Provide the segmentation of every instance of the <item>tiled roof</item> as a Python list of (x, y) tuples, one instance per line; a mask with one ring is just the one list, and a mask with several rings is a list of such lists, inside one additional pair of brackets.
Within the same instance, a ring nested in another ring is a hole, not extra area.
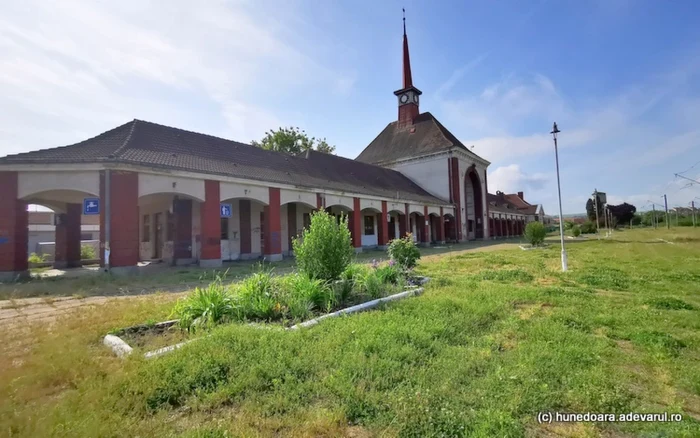
[(527, 214), (537, 214), (537, 205), (530, 204), (519, 196), (518, 194), (504, 194), (505, 199), (517, 208)]
[(523, 214), (527, 215), (532, 214), (536, 214), (536, 207), (526, 203), (528, 207), (519, 208), (518, 205), (511, 201), (510, 195), (496, 194), (488, 193), (487, 197), (489, 204), (489, 211), (492, 212), (510, 214)]
[(264, 150), (254, 146), (212, 136), (139, 120), (134, 120), (95, 137), (73, 145), (24, 153), (0, 158), (0, 164), (102, 162), (126, 163), (220, 175), (313, 188), (319, 188), (377, 196), (393, 199), (398, 195), (400, 199), (432, 204), (444, 204), (448, 201), (434, 197), (401, 173), (396, 171), (332, 155), (317, 153), (299, 156)]
[(447, 150), (451, 148), (461, 149), (468, 154), (481, 159), (466, 147), (433, 116), (429, 111), (418, 115), (411, 126), (400, 127), (397, 121), (390, 123), (359, 155), (355, 160), (367, 163), (382, 165), (406, 158), (418, 157)]

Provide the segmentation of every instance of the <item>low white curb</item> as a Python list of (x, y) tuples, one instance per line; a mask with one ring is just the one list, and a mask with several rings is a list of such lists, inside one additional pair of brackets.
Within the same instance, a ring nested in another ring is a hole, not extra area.
[(423, 288), (419, 287), (414, 289), (409, 290), (386, 297), (363, 303), (320, 316), (318, 317), (290, 327), (286, 330), (297, 330), (301, 328), (311, 327), (317, 324), (324, 319), (336, 317), (343, 315), (355, 313), (371, 309), (378, 306), (382, 303), (388, 302), (401, 299), (412, 296), (417, 296), (423, 292)]
[(113, 335), (106, 335), (103, 342), (106, 346), (110, 347), (115, 354), (119, 357), (129, 356), (133, 350), (127, 343), (117, 336)]

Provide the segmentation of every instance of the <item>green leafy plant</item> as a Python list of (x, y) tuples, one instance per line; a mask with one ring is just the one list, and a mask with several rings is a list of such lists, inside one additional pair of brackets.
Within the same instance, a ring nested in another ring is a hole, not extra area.
[(543, 243), (546, 236), (546, 231), (544, 226), (542, 223), (535, 221), (528, 223), (525, 229), (525, 237), (528, 242), (533, 246), (537, 246)]
[(272, 276), (273, 269), (266, 269), (261, 264), (259, 270), (243, 280), (236, 289), (236, 299), (242, 310), (242, 314), (243, 318), (251, 318), (265, 320), (271, 320), (278, 319), (286, 313), (287, 309), (279, 293), (281, 289)]
[(96, 252), (93, 246), (89, 245), (81, 245), (81, 250), (80, 254), (82, 260), (92, 260), (97, 258), (96, 253)]
[(236, 305), (232, 296), (224, 286), (221, 278), (219, 278), (203, 288), (197, 288), (189, 295), (185, 298), (178, 301), (171, 315), (179, 319), (179, 323), (180, 327), (189, 331), (193, 332), (200, 328), (209, 328), (216, 324), (228, 321), (234, 317), (238, 313)]
[(572, 235), (575, 237), (577, 237), (581, 235), (581, 229), (579, 225), (574, 225), (571, 229)]
[(397, 264), (400, 269), (409, 270), (415, 267), (417, 262), (420, 257), (420, 251), (414, 242), (411, 234), (409, 233), (403, 238), (391, 240), (388, 249), (388, 253), (391, 259)]
[(31, 263), (41, 263), (46, 262), (50, 254), (46, 254), (38, 255), (39, 254), (32, 252), (28, 258), (28, 262)]
[(356, 279), (355, 282), (357, 289), (361, 292), (373, 299), (380, 298), (386, 289), (386, 285), (378, 274), (376, 269), (370, 269), (365, 272)]
[(354, 253), (351, 241), (350, 231), (347, 224), (347, 217), (343, 215), (340, 221), (322, 210), (312, 213), (310, 228), (304, 231), (301, 238), (293, 238), (293, 248), (298, 269), (310, 278), (332, 281), (337, 279), (350, 263)]

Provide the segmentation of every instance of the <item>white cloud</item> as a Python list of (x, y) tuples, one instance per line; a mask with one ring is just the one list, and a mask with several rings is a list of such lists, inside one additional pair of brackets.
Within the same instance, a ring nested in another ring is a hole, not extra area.
[(489, 173), (488, 178), (490, 192), (501, 191), (505, 193), (515, 193), (519, 191), (532, 192), (539, 192), (551, 181), (551, 177), (543, 173), (528, 174), (522, 171), (519, 164), (511, 164), (511, 165), (499, 167)]
[[(259, 94), (282, 95), (305, 85), (347, 94), (356, 82), (352, 73), (338, 72), (318, 62), (291, 42), (286, 24), (295, 11), (282, 7), (261, 11), (257, 3), (212, 1), (196, 3), (184, 1), (153, 4), (149, 2), (63, 2), (49, 7), (40, 1), (5, 3), (0, 21), (0, 130), (0, 156), (40, 147), (49, 147), (81, 140), (134, 118), (141, 118), (191, 129), (196, 117), (210, 118), (213, 114), (228, 125), (225, 132), (213, 133), (245, 141), (258, 137), (272, 126), (277, 126), (282, 115), (265, 108), (258, 100)], [(196, 98), (208, 114), (182, 104)]]

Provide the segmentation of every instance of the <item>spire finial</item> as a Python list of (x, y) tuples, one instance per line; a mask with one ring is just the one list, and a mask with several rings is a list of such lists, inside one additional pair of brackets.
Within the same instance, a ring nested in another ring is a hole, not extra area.
[(405, 8), (402, 8), (403, 14), (403, 27), (404, 35), (406, 35), (406, 23), (405, 12)]

